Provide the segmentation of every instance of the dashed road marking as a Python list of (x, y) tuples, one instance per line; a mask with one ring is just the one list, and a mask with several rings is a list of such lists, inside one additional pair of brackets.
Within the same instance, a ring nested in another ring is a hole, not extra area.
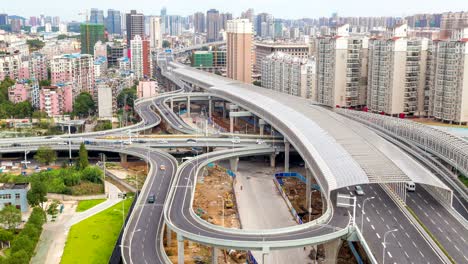
[(369, 217), (366, 217), (367, 222), (371, 222), (370, 221)]
[(413, 241), (412, 240), (412, 244), (417, 248), (418, 248), (417, 244)]
[(407, 258), (409, 258), (409, 256), (407, 252), (405, 250), (404, 253)]
[(447, 240), (451, 242), (453, 241), (449, 238), (451, 237), (446, 236)]
[(425, 257), (423, 253), (420, 251), (419, 250), (420, 255), (424, 258)]
[(392, 258), (392, 256), (390, 252), (391, 251), (387, 251), (388, 256), (391, 258)]
[(461, 251), (460, 250), (455, 244), (454, 246), (457, 251)]
[(409, 239), (410, 237), (410, 236), (406, 231), (405, 234)]
[(379, 239), (381, 238), (379, 234), (377, 232), (376, 235)]
[(383, 217), (380, 217), (383, 223), (385, 221)]
[(374, 231), (375, 229), (375, 228), (372, 224), (371, 227)]

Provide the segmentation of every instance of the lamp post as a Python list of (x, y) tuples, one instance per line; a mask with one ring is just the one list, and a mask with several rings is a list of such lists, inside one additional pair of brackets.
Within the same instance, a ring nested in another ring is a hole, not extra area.
[(363, 230), (363, 221), (365, 213), (365, 210), (364, 209), (366, 201), (374, 199), (376, 197), (370, 197), (368, 198), (367, 198), (363, 201), (361, 213), (361, 231), (362, 235), (364, 233)]
[(383, 247), (383, 257), (382, 264), (386, 263), (385, 262), (385, 258), (386, 244), (386, 238), (388, 234), (394, 232), (398, 231), (398, 229), (392, 229), (394, 230), (390, 230), (386, 232), (385, 232), (384, 236)]

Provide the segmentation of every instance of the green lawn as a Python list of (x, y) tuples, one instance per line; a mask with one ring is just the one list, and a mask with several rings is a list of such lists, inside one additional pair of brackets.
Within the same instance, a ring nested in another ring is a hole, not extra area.
[(105, 199), (94, 199), (92, 200), (85, 200), (79, 201), (77, 208), (76, 207), (76, 212), (82, 212), (87, 210), (107, 200)]
[[(63, 264), (86, 263), (101, 264), (99, 263), (107, 264), (111, 255), (119, 234), (122, 224), (122, 201), (112, 207), (81, 222), (71, 227), (65, 247), (61, 262)], [(125, 210), (126, 214), (132, 202), (132, 198), (124, 200)]]

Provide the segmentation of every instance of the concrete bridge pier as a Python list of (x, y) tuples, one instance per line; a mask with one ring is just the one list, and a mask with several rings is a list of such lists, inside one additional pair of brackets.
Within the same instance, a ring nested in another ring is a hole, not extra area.
[(265, 122), (263, 119), (259, 119), (260, 133), (261, 137), (262, 136), (264, 135), (264, 128), (266, 123)]
[(171, 245), (172, 241), (172, 234), (170, 229), (168, 225), (165, 226), (166, 232), (166, 245), (169, 246)]
[(336, 239), (323, 244), (325, 259), (322, 263), (327, 264), (333, 264), (337, 263), (337, 259), (340, 247), (341, 247), (342, 241), (341, 239)]
[(222, 117), (225, 118), (226, 116), (226, 103), (224, 100), (222, 103), (222, 109), (223, 113), (222, 111)]
[(230, 116), (230, 133), (234, 133), (234, 117), (232, 116)]
[(190, 96), (187, 96), (187, 112), (189, 118), (191, 115), (191, 101)]
[(268, 255), (270, 251), (269, 247), (263, 247), (262, 252), (262, 264), (266, 264), (266, 263), (265, 259), (267, 255)]
[(290, 154), (290, 143), (285, 138), (284, 142), (285, 148), (284, 156), (285, 154), (284, 163), (284, 170), (285, 172), (289, 172), (289, 168)]
[(307, 207), (309, 220), (310, 222), (312, 210), (311, 205), (311, 200), (312, 176), (310, 172), (309, 174), (309, 170), (307, 166), (308, 165), (305, 165), (306, 179), (306, 202), (305, 207), (306, 209)]
[(271, 155), (270, 153), (270, 166), (271, 168), (275, 168), (276, 166), (276, 153), (272, 153)]
[(216, 247), (212, 247), (212, 264), (218, 264), (218, 252)]
[(172, 112), (174, 109), (174, 101), (172, 97), (171, 97), (170, 102), (170, 106)]
[(213, 104), (211, 97), (208, 98), (210, 98), (208, 102), (208, 114), (209, 118), (212, 118), (212, 107), (213, 109), (212, 102)]
[(231, 171), (236, 172), (237, 172), (238, 169), (239, 157), (235, 157), (237, 158), (231, 158), (229, 159), (230, 165), (230, 167)]
[(184, 263), (184, 239), (182, 235), (178, 234), (177, 233), (177, 237), (178, 255), (178, 263)]
[(127, 154), (121, 153), (119, 154), (120, 156), (121, 163), (127, 163)]

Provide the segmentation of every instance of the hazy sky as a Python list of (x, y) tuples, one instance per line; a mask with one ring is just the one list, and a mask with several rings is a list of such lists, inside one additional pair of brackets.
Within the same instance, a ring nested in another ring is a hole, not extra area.
[(342, 16), (403, 16), (418, 13), (433, 13), (449, 11), (468, 11), (468, 0), (227, 0), (109, 0), (0, 0), (0, 12), (21, 15), (27, 17), (42, 14), (61, 17), (65, 20), (82, 19), (77, 14), (82, 10), (97, 8), (106, 10), (110, 8), (125, 11), (136, 9), (146, 15), (158, 15), (160, 10), (164, 5), (168, 10), (168, 14), (188, 15), (198, 11), (206, 12), (209, 8), (215, 8), (223, 12), (231, 12), (236, 16), (248, 8), (254, 8), (255, 13), (264, 12), (270, 13), (279, 18), (301, 18), (305, 17), (314, 18), (322, 16), (328, 16), (335, 11)]

